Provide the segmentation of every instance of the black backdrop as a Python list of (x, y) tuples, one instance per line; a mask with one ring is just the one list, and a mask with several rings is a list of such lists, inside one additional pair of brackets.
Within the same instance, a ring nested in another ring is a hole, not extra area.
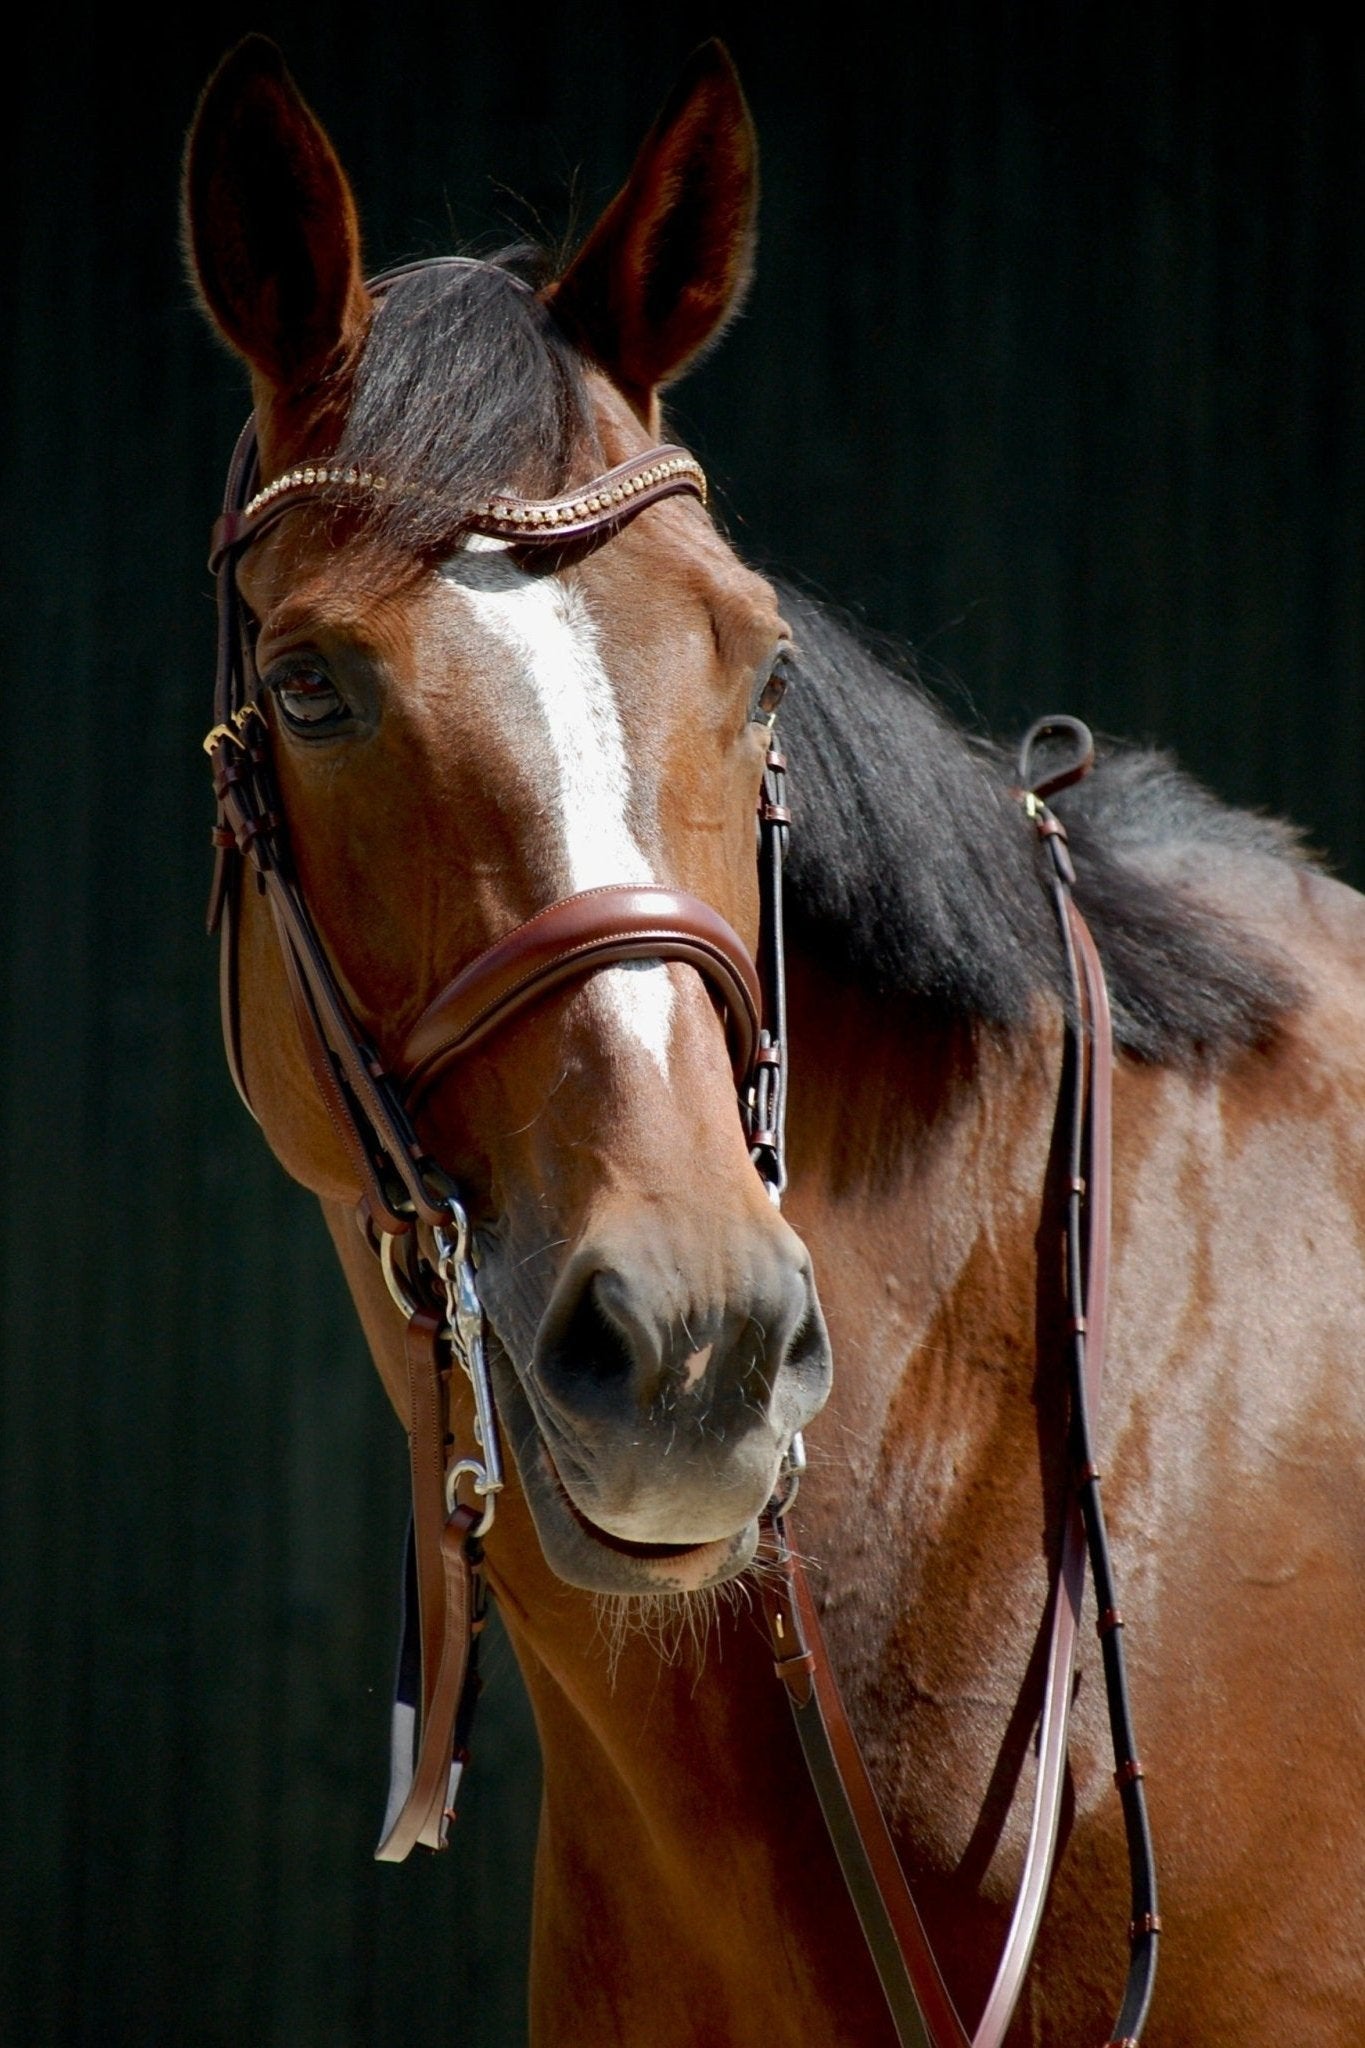
[(5, 1174), (0, 1528), (4, 1907), (0, 2036), (11, 2042), (376, 2048), (467, 2037), (510, 2048), (524, 2037), (521, 1996), (536, 1764), (506, 1645), (496, 1648), (476, 1772), (453, 1854), (396, 1871), (374, 1867), (403, 1460), (306, 1199), (284, 1182), (230, 1095), (216, 1041), (212, 955), (200, 929), (209, 803), (201, 753), (213, 635), (203, 542), (243, 395), (238, 375), (202, 330), (178, 270), (174, 210), (180, 136), (211, 62), (249, 26), (275, 33), (352, 169), (375, 263), (593, 218), (690, 46), (719, 27), (740, 60), (764, 142), (765, 200), (759, 280), (743, 323), (678, 398), (674, 423), (709, 463), (740, 546), (920, 647), (928, 675), (964, 718), (1008, 730), (1052, 707), (1167, 743), (1224, 795), (1293, 814), (1347, 875), (1365, 879), (1361, 802), (1365, 37), (1302, 6), (988, 6), (735, 10), (392, 6), (351, 13), (300, 3), (184, 10), (152, 32), (107, 8), (30, 9), (5, 92), (4, 704), (0, 807), (5, 993), (0, 1059)]

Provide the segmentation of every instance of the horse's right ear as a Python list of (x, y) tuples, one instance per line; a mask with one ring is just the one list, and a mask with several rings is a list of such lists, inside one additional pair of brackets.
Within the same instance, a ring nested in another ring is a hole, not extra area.
[(187, 141), (183, 189), (183, 234), (192, 275), (216, 327), (252, 368), (260, 396), (301, 394), (341, 368), (362, 338), (373, 307), (363, 283), (356, 212), (349, 186), (325, 132), (296, 89), (273, 42), (252, 34), (228, 53), (204, 91)]

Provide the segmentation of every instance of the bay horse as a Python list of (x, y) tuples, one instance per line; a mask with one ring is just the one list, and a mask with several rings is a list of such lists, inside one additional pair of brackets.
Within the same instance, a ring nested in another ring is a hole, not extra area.
[[(1070, 1001), (1035, 837), (1005, 752), (965, 735), (814, 603), (744, 567), (705, 509), (698, 465), (660, 443), (660, 394), (718, 335), (742, 298), (754, 246), (754, 133), (728, 58), (711, 44), (686, 69), (615, 200), (560, 275), (454, 259), (366, 285), (350, 186), (272, 44), (250, 37), (209, 81), (186, 150), (186, 242), (204, 307), (251, 372), (255, 494), (219, 544), (260, 692), (210, 734), (223, 802), (269, 755), (277, 808), (218, 836), (225, 860), (252, 853), (261, 886), (229, 883), (228, 1048), (242, 1091), (281, 1163), (319, 1197), (384, 1386), (416, 1439), (410, 1317), (396, 1313), (375, 1244), (434, 1240), (415, 1156), (441, 1162), (470, 1235), (440, 1254), (449, 1285), (476, 1278), (508, 1471), (482, 1554), (531, 1696), (545, 1760), (530, 1989), (536, 2043), (681, 2048), (894, 2040), (754, 1613), (760, 1521), (809, 1427), (808, 1469), (792, 1517), (853, 1725), (958, 2011), (980, 2012), (1009, 1912), (1035, 1744), (1041, 1629), (1065, 1492), (1066, 1393), (1056, 1377), (1055, 1136)], [(1162, 1877), (1162, 1973), (1146, 2037), (1155, 2048), (1365, 2041), (1362, 1567), (1365, 1563), (1365, 912), (1275, 824), (1225, 809), (1156, 754), (1115, 748), (1055, 803), (1111, 989), (1117, 1042), (1108, 1384), (1100, 1441)], [(1094, 1652), (1079, 1659), (1060, 1852), (1012, 2043), (1101, 2042), (1126, 1949), (1126, 1860)], [(777, 701), (793, 772), (788, 889), (790, 1172), (783, 1208), (736, 1111), (735, 1072), (762, 1058), (744, 956), (760, 942), (754, 806), (765, 800)], [(459, 997), (596, 894), (620, 904), (643, 905), (634, 939), (496, 1003), (457, 1015)], [(357, 1130), (383, 1073), (405, 1075), (418, 1141), (400, 1163), (418, 1207), (401, 1214)], [(448, 1433), (486, 1489), (494, 1424), (454, 1372)], [(334, 996), (368, 1050), (344, 1069), (323, 1013)], [(306, 903), (318, 959), (289, 920)], [(674, 904), (655, 955), (644, 928)]]

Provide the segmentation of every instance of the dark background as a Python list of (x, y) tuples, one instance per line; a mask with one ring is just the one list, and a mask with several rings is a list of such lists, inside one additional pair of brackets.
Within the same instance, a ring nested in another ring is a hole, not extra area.
[(452, 1854), (393, 1870), (369, 1861), (382, 1802), (393, 1587), (404, 1510), (401, 1436), (379, 1395), (309, 1202), (282, 1179), (230, 1092), (217, 1042), (213, 951), (202, 935), (212, 614), (202, 555), (244, 388), (197, 318), (177, 264), (175, 209), (179, 142), (206, 71), (244, 29), (273, 32), (335, 137), (359, 191), (372, 263), (591, 222), (692, 45), (718, 27), (739, 59), (762, 135), (766, 187), (759, 278), (746, 319), (679, 396), (673, 421), (707, 461), (740, 546), (921, 649), (927, 672), (961, 717), (1007, 731), (1052, 708), (1167, 744), (1225, 796), (1294, 815), (1346, 876), (1362, 880), (1362, 434), (1365, 427), (1365, 33), (1325, 27), (1315, 6), (991, 6), (653, 11), (596, 6), (197, 7), (148, 32), (124, 10), (33, 9), (5, 54), (4, 694), (0, 805), (5, 994), (0, 1046), (5, 1188), (0, 1532), (4, 1903), (0, 2037), (19, 2046), (338, 2048), (519, 2041), (536, 1766), (506, 1644), (496, 1644), (474, 1778)]

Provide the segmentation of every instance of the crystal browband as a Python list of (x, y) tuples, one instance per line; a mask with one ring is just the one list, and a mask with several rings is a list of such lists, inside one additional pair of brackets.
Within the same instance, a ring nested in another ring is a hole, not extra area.
[[(587, 531), (627, 510), (635, 511), (657, 498), (686, 491), (707, 502), (706, 474), (694, 457), (680, 448), (664, 447), (625, 462), (577, 490), (554, 499), (537, 501), (502, 493), (458, 513), (459, 526), (527, 538)], [(358, 467), (310, 463), (296, 465), (254, 494), (241, 515), (243, 527), (253, 524), (259, 516), (291, 494), (329, 492), (418, 497), (440, 503), (440, 495)]]

